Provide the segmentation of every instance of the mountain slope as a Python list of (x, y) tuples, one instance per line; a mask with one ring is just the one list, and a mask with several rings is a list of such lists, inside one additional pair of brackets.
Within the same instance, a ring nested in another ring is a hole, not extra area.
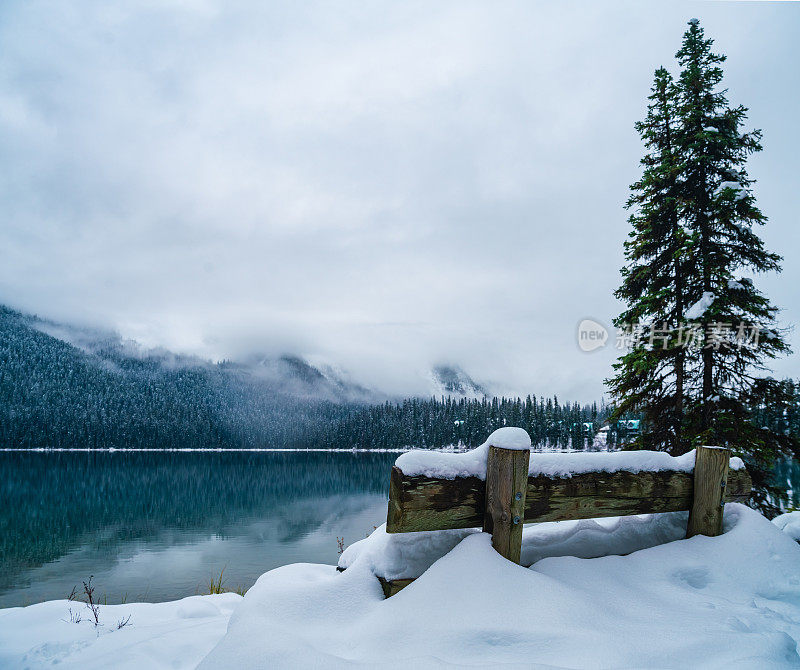
[(101, 336), (94, 340), (85, 332), (80, 347), (47, 334), (40, 320), (0, 306), (0, 445), (7, 447), (45, 448), (49, 447), (130, 448), (159, 447), (173, 448), (204, 447), (276, 447), (307, 446), (326, 425), (348, 414), (353, 398), (364, 393), (333, 383), (296, 360), (281, 362), (278, 373), (263, 379), (245, 366), (216, 365), (190, 357), (181, 357), (165, 352), (130, 351), (119, 338)]
[(434, 384), (434, 396), (451, 396), (461, 398), (471, 398), (480, 399), (489, 395), (488, 391), (481, 385), (477, 383), (459, 367), (448, 365), (437, 365), (431, 371), (431, 380)]
[(253, 356), (243, 361), (216, 363), (159, 349), (146, 349), (113, 333), (74, 328), (43, 320), (0, 306), (0, 448), (338, 448), (393, 449), (411, 446), (438, 448), (455, 444), (475, 446), (484, 439), (486, 431), (505, 425), (525, 427), (536, 442), (566, 444), (583, 440), (582, 424), (604, 418), (606, 409), (534, 398), (490, 398), (485, 388), (456, 366), (438, 365), (429, 376), (433, 392), (426, 398), (391, 399), (349, 381), (343, 372), (293, 356)]

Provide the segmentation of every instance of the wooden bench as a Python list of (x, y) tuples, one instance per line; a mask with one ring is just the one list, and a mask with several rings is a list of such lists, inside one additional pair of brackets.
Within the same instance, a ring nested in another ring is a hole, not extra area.
[[(422, 475), (408, 476), (395, 464), (391, 471), (386, 532), (399, 533), (480, 527), (491, 534), (493, 547), (506, 558), (519, 564), (524, 523), (683, 511), (690, 511), (686, 537), (698, 534), (713, 536), (721, 534), (724, 502), (747, 502), (751, 491), (751, 478), (745, 469), (729, 470), (730, 449), (715, 447), (698, 447), (693, 472), (673, 470), (645, 471), (586, 472), (565, 477), (529, 476), (530, 450), (509, 449), (489, 446), (485, 479), (474, 476), (445, 479)], [(393, 595), (413, 581), (409, 579), (388, 580), (380, 578), (386, 597)]]

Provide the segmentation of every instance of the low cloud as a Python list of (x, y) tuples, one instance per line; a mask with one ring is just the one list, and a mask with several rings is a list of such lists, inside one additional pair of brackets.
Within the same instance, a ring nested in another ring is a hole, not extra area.
[[(786, 256), (784, 276), (765, 285), (790, 322), (798, 310), (794, 177), (799, 140), (791, 110), (797, 107), (797, 7), (760, 4), (431, 3), (337, 3), (123, 2), (62, 3), (35, 1), (6, 3), (0, 13), (0, 154), (6, 176), (0, 185), (0, 301), (50, 317), (114, 327), (140, 341), (215, 358), (289, 351), (335, 362), (366, 383), (395, 392), (423, 392), (425, 371), (436, 361), (452, 362), (499, 389), (589, 400), (599, 398), (615, 352), (585, 353), (575, 345), (575, 325), (588, 314), (608, 323), (620, 307), (613, 298), (627, 225), (622, 207), (642, 152), (632, 124), (642, 116), (653, 69), (672, 60), (688, 17), (698, 15), (728, 59), (726, 81), (734, 101), (751, 105), (751, 120), (765, 131), (766, 151), (752, 162), (762, 206), (771, 219), (766, 243)], [(777, 371), (800, 374), (792, 358)]]

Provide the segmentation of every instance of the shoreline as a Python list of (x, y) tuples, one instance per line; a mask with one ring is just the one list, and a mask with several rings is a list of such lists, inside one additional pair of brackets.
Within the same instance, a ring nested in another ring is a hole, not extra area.
[[(409, 446), (408, 448), (385, 448), (375, 449), (353, 448), (244, 448), (240, 449), (228, 448), (190, 448), (182, 449), (160, 448), (0, 448), (0, 452), (62, 453), (66, 452), (85, 453), (156, 453), (160, 452), (169, 453), (198, 453), (278, 453), (282, 452), (291, 453), (403, 453), (416, 450), (449, 453), (464, 453), (470, 451), (470, 448), (418, 449)], [(579, 453), (588, 450), (572, 449), (553, 450), (555, 449), (540, 450), (532, 449), (532, 453)]]

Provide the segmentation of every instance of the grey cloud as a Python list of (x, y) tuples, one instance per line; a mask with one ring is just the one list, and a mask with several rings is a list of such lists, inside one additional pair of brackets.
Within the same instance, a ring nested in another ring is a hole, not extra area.
[[(764, 283), (791, 323), (799, 309), (795, 182), (799, 139), (795, 121), (798, 8), (794, 3), (385, 3), (101, 2), (64, 3), (35, 0), (4, 3), (0, 18), (0, 157), (8, 177), (1, 182), (0, 301), (55, 318), (102, 323), (144, 342), (217, 358), (257, 351), (290, 351), (332, 361), (365, 382), (395, 392), (420, 391), (425, 369), (437, 361), (457, 362), (474, 377), (510, 391), (552, 393), (585, 401), (599, 397), (615, 351), (581, 353), (573, 340), (577, 322), (588, 315), (608, 323), (620, 306), (613, 300), (627, 227), (623, 204), (641, 152), (632, 124), (642, 116), (653, 70), (662, 63), (671, 66), (687, 18), (698, 15), (728, 59), (726, 80), (734, 99), (752, 107), (751, 121), (764, 129), (767, 150), (752, 163), (762, 207), (772, 220), (764, 232), (769, 245), (786, 256), (784, 275)], [(777, 365), (779, 374), (800, 374), (794, 357)]]

